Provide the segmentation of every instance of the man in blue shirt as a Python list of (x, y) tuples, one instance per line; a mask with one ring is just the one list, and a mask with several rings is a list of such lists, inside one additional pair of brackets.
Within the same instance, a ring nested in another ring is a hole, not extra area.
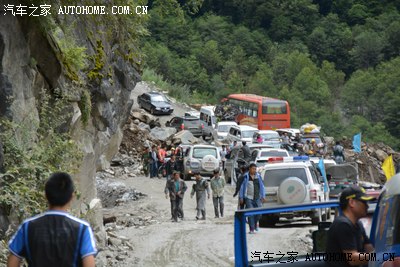
[(69, 267), (74, 266), (95, 267), (95, 256), (97, 252), (91, 227), (88, 223), (73, 216), (67, 212), (73, 199), (74, 189), (73, 181), (69, 174), (60, 172), (51, 175), (45, 186), (45, 193), (49, 206), (49, 210), (44, 213), (28, 219), (22, 223), (16, 233), (9, 242), (9, 247), (10, 253), (7, 265), (9, 267), (19, 267), (24, 257), (30, 266), (51, 267)]
[[(251, 163), (249, 166), (249, 171), (244, 175), (242, 184), (240, 188), (239, 195), (240, 206), (241, 205), (245, 204), (245, 208), (254, 208), (261, 207), (264, 200), (265, 195), (265, 191), (263, 182), (261, 176), (257, 171), (257, 167), (255, 163)], [(258, 222), (260, 218), (260, 214), (255, 216), (249, 216), (248, 220), (250, 229), (250, 234), (254, 234), (254, 231), (258, 231)]]

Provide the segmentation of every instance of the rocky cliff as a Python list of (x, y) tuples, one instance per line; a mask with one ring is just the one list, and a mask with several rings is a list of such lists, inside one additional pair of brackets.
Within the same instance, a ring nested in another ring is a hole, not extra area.
[[(78, 144), (83, 153), (83, 158), (78, 171), (74, 176), (75, 180), (82, 195), (78, 203), (74, 203), (76, 208), (87, 206), (80, 204), (98, 203), (92, 201), (96, 196), (95, 175), (96, 171), (107, 167), (111, 158), (117, 151), (122, 138), (121, 127), (125, 124), (133, 102), (130, 95), (140, 77), (136, 63), (140, 60), (126, 56), (131, 54), (121, 41), (121, 35), (125, 29), (119, 28), (118, 33), (114, 32), (115, 24), (107, 26), (113, 27), (106, 32), (107, 25), (98, 22), (99, 18), (95, 17), (69, 15), (62, 17), (55, 16), (45, 17), (14, 16), (9, 13), (3, 16), (2, 12), (0, 22), (0, 117), (6, 117), (16, 123), (24, 125), (24, 129), (29, 129), (32, 133), (32, 140), (34, 140), (36, 125), (40, 118), (38, 108), (38, 94), (44, 88), (55, 98), (58, 91), (69, 95), (69, 109), (74, 112), (67, 124), (73, 138)], [(69, 60), (81, 60), (80, 56), (86, 55), (85, 64), (82, 68), (74, 68), (67, 59), (65, 52), (60, 47), (59, 38), (64, 38), (68, 32), (69, 38), (67, 42), (72, 38), (78, 48), (83, 48), (84, 53), (71, 56)], [(102, 227), (102, 217), (94, 215), (98, 218), (97, 227)], [(8, 5), (10, 1), (0, 0), (0, 6)]]

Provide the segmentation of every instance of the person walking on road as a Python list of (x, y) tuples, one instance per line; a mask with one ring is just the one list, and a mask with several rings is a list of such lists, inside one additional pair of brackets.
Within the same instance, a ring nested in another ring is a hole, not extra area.
[(333, 267), (340, 266), (358, 266), (367, 264), (365, 257), (362, 257), (363, 254), (373, 252), (374, 248), (364, 229), (363, 225), (360, 220), (363, 217), (367, 216), (368, 206), (367, 201), (373, 200), (374, 198), (366, 195), (364, 189), (354, 185), (343, 190), (340, 196), (340, 207), (343, 212), (343, 214), (335, 218), (328, 231), (326, 246), (326, 252), (330, 254), (343, 254), (350, 255), (350, 258), (346, 257), (343, 261), (328, 261), (328, 265)]
[(178, 164), (176, 160), (176, 156), (174, 155), (173, 154), (168, 162), (167, 162), (165, 167), (166, 175), (167, 180), (170, 180), (172, 176), (174, 171), (179, 171), (179, 169)]
[[(254, 208), (261, 207), (263, 201), (264, 203), (265, 191), (264, 186), (262, 181), (261, 176), (257, 171), (257, 167), (255, 163), (251, 163), (249, 166), (249, 171), (245, 174), (239, 193), (239, 200), (241, 205), (245, 204), (245, 208)], [(260, 218), (260, 214), (255, 216), (249, 216), (248, 219), (250, 230), (250, 234), (254, 234), (254, 231), (258, 231), (258, 222)]]
[(221, 170), (217, 169), (213, 172), (214, 176), (211, 180), (211, 186), (213, 197), (213, 203), (215, 215), (215, 218), (223, 217), (224, 215), (224, 195), (225, 179), (221, 178), (219, 173), (220, 171)]
[(228, 153), (228, 151), (225, 145), (222, 145), (222, 148), (220, 152), (220, 155), (222, 163), (222, 168), (224, 171), (225, 167), (226, 157)]
[(199, 172), (195, 172), (197, 173), (194, 173), (195, 177), (195, 182), (193, 185), (191, 193), (191, 199), (196, 193), (196, 199), (197, 207), (196, 205), (197, 214), (196, 219), (199, 220), (199, 219), (204, 220), (206, 219), (206, 195), (207, 193), (207, 198), (210, 199), (210, 191), (208, 183), (205, 179), (202, 178)]
[(187, 186), (185, 182), (181, 179), (180, 178), (180, 174), (177, 170), (173, 174), (173, 179), (169, 180), (166, 182), (166, 186), (164, 191), (165, 193), (165, 197), (168, 199), (169, 196), (171, 203), (171, 208), (172, 218), (174, 222), (178, 222), (178, 217), (184, 218), (183, 207), (183, 202), (184, 194), (187, 190)]
[(152, 148), (150, 160), (150, 178), (154, 178), (158, 176), (158, 163), (157, 148), (154, 144), (152, 147)]
[(143, 171), (145, 176), (147, 177), (149, 176), (150, 168), (150, 160), (151, 154), (148, 147), (145, 147), (143, 154), (142, 152), (142, 157)]
[(28, 219), (22, 223), (9, 243), (10, 254), (8, 258), (7, 267), (19, 267), (23, 258), (25, 258), (29, 266), (72, 266), (95, 267), (95, 256), (97, 253), (92, 229), (88, 223), (67, 213), (73, 199), (75, 189), (70, 174), (59, 172), (51, 175), (45, 185), (45, 195), (48, 202), (49, 209), (44, 213)]
[(243, 159), (247, 162), (245, 163), (249, 163), (251, 159), (251, 152), (249, 147), (246, 142), (247, 141), (242, 141), (242, 145), (241, 149), (243, 157)]

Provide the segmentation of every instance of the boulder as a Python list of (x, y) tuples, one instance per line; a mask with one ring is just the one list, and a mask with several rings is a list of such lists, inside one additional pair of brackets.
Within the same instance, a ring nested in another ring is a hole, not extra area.
[(148, 124), (141, 122), (139, 122), (138, 127), (142, 130), (146, 130), (150, 132), (151, 130), (150, 126)]
[(383, 162), (388, 156), (388, 154), (382, 150), (381, 149), (377, 149), (375, 152), (376, 158), (377, 158), (381, 161)]
[(194, 137), (192, 133), (190, 131), (184, 130), (183, 131), (179, 131), (179, 132), (172, 136), (172, 143), (176, 145), (179, 144), (194, 144), (201, 143), (201, 142), (198, 138)]
[(162, 141), (166, 141), (170, 136), (175, 134), (176, 133), (176, 129), (171, 127), (166, 127), (162, 128), (158, 127), (154, 127), (151, 131), (149, 135), (155, 139)]
[(131, 114), (132, 118), (133, 116), (133, 121), (135, 121), (137, 119), (142, 122), (149, 125), (150, 127), (151, 128), (158, 127), (156, 126), (161, 127), (161, 125), (158, 118), (152, 115), (145, 113), (144, 113), (137, 111), (132, 111)]

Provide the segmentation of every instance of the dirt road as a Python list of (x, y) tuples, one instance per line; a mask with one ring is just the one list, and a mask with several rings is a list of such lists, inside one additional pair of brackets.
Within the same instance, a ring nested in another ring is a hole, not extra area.
[[(153, 224), (137, 228), (131, 227), (120, 230), (117, 234), (128, 238), (133, 247), (128, 256), (120, 266), (234, 266), (234, 237), (233, 216), (236, 209), (237, 199), (232, 197), (233, 189), (229, 184), (226, 188), (225, 197), (225, 218), (214, 218), (212, 199), (207, 200), (207, 221), (199, 221), (195, 220), (195, 198), (191, 199), (189, 193), (194, 181), (187, 181), (188, 191), (185, 195), (183, 207), (186, 219), (177, 223), (171, 222), (170, 201), (166, 199), (164, 193), (165, 180), (153, 179), (145, 177), (134, 177), (123, 180), (126, 185), (148, 195), (148, 197), (113, 209), (112, 213), (118, 217), (122, 218), (128, 214), (139, 214), (143, 216), (151, 216)], [(311, 228), (310, 221), (301, 221), (297, 224), (293, 225), (278, 226), (274, 228), (263, 228), (256, 234), (247, 236), (249, 260), (251, 260), (251, 252), (259, 251), (263, 253), (268, 251), (276, 254), (291, 251), (302, 253), (310, 251), (310, 240), (308, 236)], [(105, 214), (111, 212), (106, 210)]]

